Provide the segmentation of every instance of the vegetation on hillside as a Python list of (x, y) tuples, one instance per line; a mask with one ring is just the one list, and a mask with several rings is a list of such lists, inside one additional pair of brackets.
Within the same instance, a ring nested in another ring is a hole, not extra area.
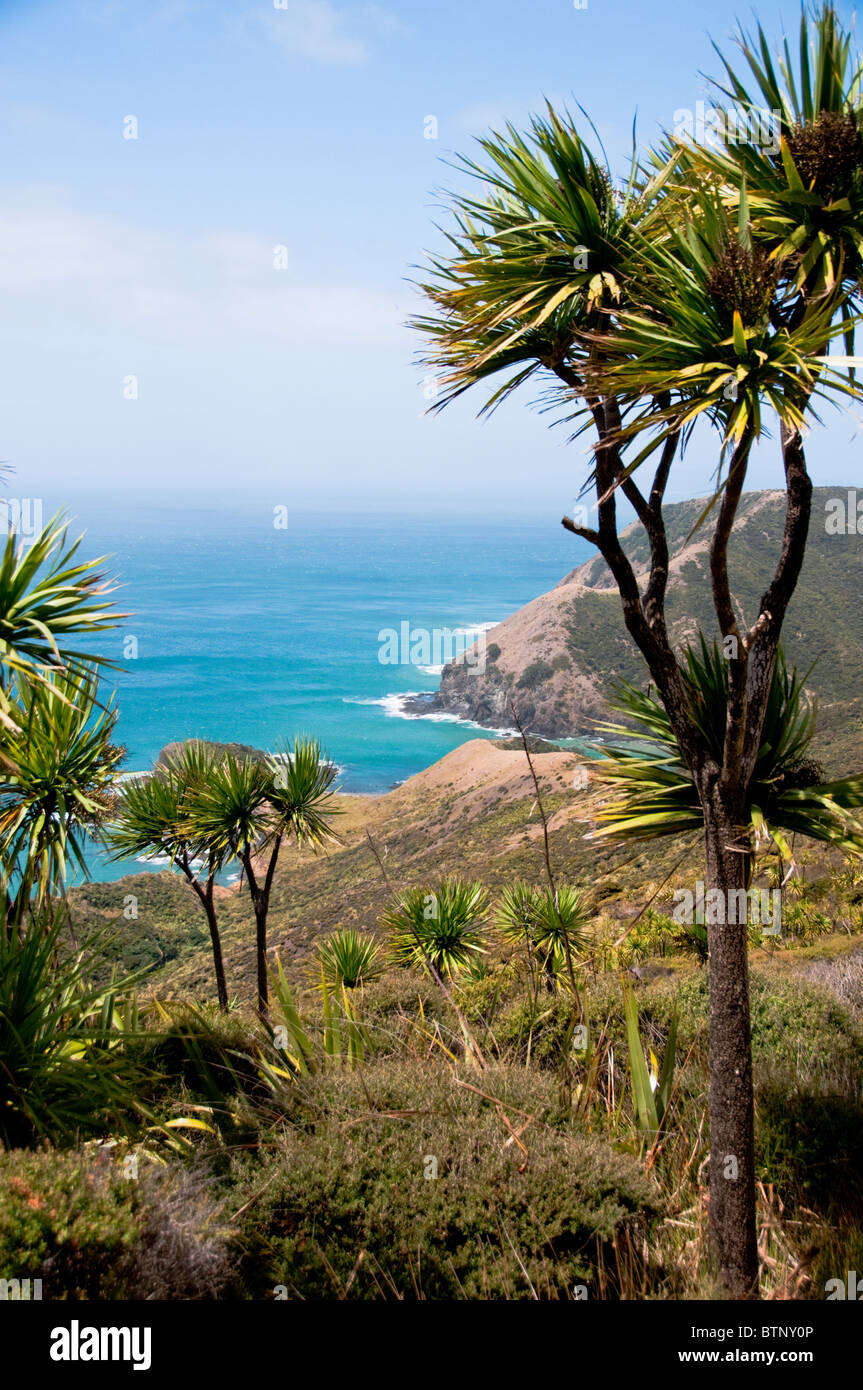
[[(103, 660), (70, 644), (115, 623), (99, 561), (80, 563), (56, 520), (28, 547), (8, 541), (0, 574), (0, 1279), (42, 1280), (46, 1299), (538, 1299), (822, 1298), (834, 1278), (863, 1264), (863, 784), (858, 773), (828, 780), (813, 755), (816, 713), (777, 642), (802, 557), (810, 504), (801, 431), (812, 402), (826, 387), (858, 390), (826, 345), (856, 326), (863, 202), (863, 134), (849, 39), (828, 7), (803, 24), (801, 58), (777, 76), (744, 40), (743, 54), (763, 91), (781, 101), (784, 140), (779, 160), (665, 148), (622, 192), (558, 114), (483, 144), (495, 170), (485, 202), (462, 199), (452, 262), (440, 262), (432, 297), (445, 316), (428, 324), (457, 394), (502, 368), (514, 371), (493, 402), (540, 369), (553, 371), (596, 424), (599, 531), (591, 533), (621, 589), (630, 634), (648, 660), (657, 689), (623, 688), (609, 736), (641, 740), (600, 751), (555, 749), (532, 737), (464, 748), (383, 799), (339, 797), (333, 765), (313, 738), (299, 736), (269, 753), (236, 745), (174, 745), (149, 777), (122, 785)], [(707, 412), (724, 442), (709, 570), (721, 646), (696, 629), (691, 644), (671, 646), (664, 603), (669, 538), (661, 503), (679, 436)], [(751, 629), (733, 607), (726, 560), (763, 404), (777, 411), (789, 488), (781, 559)], [(116, 855), (165, 854), (174, 871), (66, 890), (70, 868), (85, 865), (87, 839), (113, 844)], [(613, 493), (634, 499), (648, 540), (644, 592), (617, 540)], [(711, 893), (742, 894), (742, 918), (677, 910), (700, 874)], [(621, 451), (643, 447), (644, 430), (658, 430), (662, 456), (646, 502)], [(537, 658), (521, 676), (527, 690), (549, 680), (556, 664)], [(766, 896), (781, 905), (769, 924), (755, 909)], [(232, 891), (216, 881), (233, 864), (241, 879)], [(681, 171), (700, 180), (684, 201)], [(730, 67), (728, 95), (747, 95)]]

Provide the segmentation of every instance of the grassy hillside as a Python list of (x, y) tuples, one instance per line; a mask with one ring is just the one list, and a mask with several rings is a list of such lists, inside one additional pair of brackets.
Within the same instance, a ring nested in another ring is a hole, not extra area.
[[(475, 739), (384, 797), (339, 797), (341, 844), (325, 853), (289, 852), (281, 858), (274, 886), (270, 923), (271, 955), (280, 957), (290, 978), (301, 984), (314, 973), (315, 943), (340, 926), (375, 931), (394, 890), (433, 884), (445, 873), (481, 880), (493, 893), (520, 878), (539, 884), (544, 880), (543, 836), (534, 790), (523, 752)], [(552, 862), (561, 882), (575, 884), (588, 894), (599, 936), (612, 941), (651, 898), (651, 910), (669, 913), (675, 886), (691, 883), (702, 871), (700, 839), (613, 849), (585, 840), (585, 818), (596, 792), (573, 788), (574, 775), (582, 760), (577, 754), (557, 751), (534, 756), (549, 822)], [(134, 875), (117, 883), (88, 885), (69, 894), (75, 920), (82, 931), (90, 924), (109, 928), (114, 938), (113, 953), (125, 968), (149, 967), (148, 984), (161, 996), (211, 998), (212, 970), (205, 920), (190, 890), (178, 876), (167, 873)], [(246, 1000), (253, 996), (254, 966), (254, 921), (245, 892), (224, 890), (219, 901), (229, 991)], [(830, 923), (841, 932), (863, 928), (863, 894), (835, 878), (840, 860), (812, 846), (802, 854), (804, 867)], [(135, 895), (138, 918), (129, 921), (122, 913), (129, 894)]]

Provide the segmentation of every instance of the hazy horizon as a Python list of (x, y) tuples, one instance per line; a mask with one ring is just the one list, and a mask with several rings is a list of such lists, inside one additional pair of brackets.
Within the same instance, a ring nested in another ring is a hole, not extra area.
[[(523, 394), (481, 423), (474, 418), (480, 397), (428, 418), (417, 336), (404, 323), (420, 303), (410, 281), (428, 248), (439, 245), (440, 189), (466, 182), (451, 165), (455, 152), (476, 153), (475, 137), (510, 119), (520, 126), (546, 99), (588, 109), (616, 173), (626, 167), (635, 113), (642, 146), (709, 94), (702, 73), (717, 69), (708, 34), (727, 43), (733, 17), (674, 11), (674, 24), (632, 0), (603, 0), (580, 10), (562, 0), (527, 9), (478, 0), (471, 5), (343, 4), (324, 0), (237, 4), (163, 0), (142, 8), (126, 0), (36, 1), (0, 4), (0, 128), (4, 135), (0, 259), (6, 314), (4, 429), (0, 456), (16, 468), (8, 487), (24, 495), (203, 491), (225, 498), (252, 492), (283, 504), (414, 511), (437, 503), (448, 512), (559, 514), (573, 506), (590, 464), (587, 437), (567, 446), (567, 425), (552, 430)], [(859, 445), (857, 416), (830, 411), (807, 451), (816, 485), (850, 474)], [(716, 463), (717, 443), (701, 433), (674, 467), (668, 500), (704, 494)], [(776, 440), (756, 450), (748, 478), (753, 488), (783, 484)], [(758, 11), (769, 30), (797, 26), (798, 4), (780, 3)]]

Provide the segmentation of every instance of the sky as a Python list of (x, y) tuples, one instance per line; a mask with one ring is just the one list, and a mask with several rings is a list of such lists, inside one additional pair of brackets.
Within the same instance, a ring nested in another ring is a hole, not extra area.
[[(285, 505), (495, 512), (573, 508), (588, 462), (585, 440), (572, 444), (521, 396), (487, 421), (476, 421), (477, 399), (428, 418), (417, 336), (404, 322), (419, 305), (411, 281), (427, 249), (438, 245), (442, 189), (466, 184), (449, 162), (492, 126), (523, 122), (545, 102), (580, 104), (590, 113), (616, 171), (625, 167), (634, 116), (642, 143), (708, 96), (704, 72), (717, 72), (710, 39), (726, 44), (740, 10), (639, 0), (448, 0), (345, 4), (329, 0), (0, 0), (0, 287), (3, 321), (0, 456), (16, 469), (10, 490), (23, 495), (127, 492), (160, 497), (247, 495)], [(858, 471), (860, 421), (836, 414), (810, 445), (811, 472), (818, 484), (852, 482)], [(669, 495), (683, 497), (706, 492), (716, 451), (705, 438), (679, 464)], [(773, 440), (761, 448), (749, 477), (752, 486), (781, 485), (778, 449)], [(757, 16), (775, 32), (797, 26), (798, 5), (764, 3)]]

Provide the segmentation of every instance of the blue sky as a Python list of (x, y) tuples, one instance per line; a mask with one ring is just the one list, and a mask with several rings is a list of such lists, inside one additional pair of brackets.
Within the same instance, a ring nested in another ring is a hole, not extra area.
[[(486, 424), (463, 402), (439, 419), (426, 418), (414, 336), (402, 324), (414, 305), (410, 269), (435, 242), (436, 189), (459, 178), (443, 161), (493, 124), (523, 119), (545, 99), (578, 101), (589, 110), (617, 169), (625, 162), (634, 112), (643, 141), (708, 94), (701, 71), (716, 71), (708, 36), (726, 41), (736, 10), (640, 0), (591, 0), (580, 10), (568, 0), (452, 0), (343, 4), (338, 0), (248, 0), (9, 0), (0, 2), (0, 267), (4, 328), (1, 455), (16, 467), (15, 492), (145, 491), (162, 495), (247, 493), (291, 505), (418, 507), (439, 504), (466, 511), (569, 508), (584, 474), (586, 455), (523, 403), (511, 404)], [(831, 418), (828, 437), (813, 440), (809, 453), (816, 482), (854, 480), (858, 423), (848, 416)], [(693, 447), (675, 478), (675, 497), (706, 491), (712, 450)], [(761, 450), (751, 482), (776, 486), (780, 476), (775, 443)], [(765, 24), (796, 26), (797, 4), (758, 5)], [(275, 247), (286, 247), (287, 269), (274, 268)], [(137, 377), (138, 399), (124, 399), (127, 378)], [(438, 139), (424, 138), (429, 115), (437, 119)], [(137, 120), (137, 139), (123, 138), (131, 116)]]

